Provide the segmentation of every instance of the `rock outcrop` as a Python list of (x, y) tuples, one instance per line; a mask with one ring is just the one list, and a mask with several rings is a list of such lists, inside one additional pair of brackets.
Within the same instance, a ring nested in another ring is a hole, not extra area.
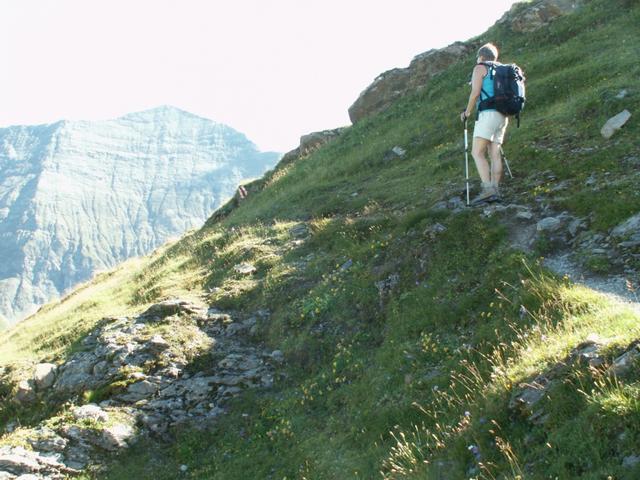
[(102, 122), (76, 122), (62, 121), (54, 124), (0, 129), (0, 280), (0, 314), (14, 322), (34, 312), (38, 307), (91, 277), (97, 271), (109, 269), (130, 257), (145, 255), (168, 240), (202, 224), (223, 201), (232, 196), (237, 185), (243, 180), (261, 175), (276, 163), (279, 154), (259, 152), (245, 136), (226, 126), (171, 107), (163, 107)]
[[(17, 380), (13, 395), (15, 404), (25, 406), (37, 401), (60, 405), (63, 412), (35, 427), (17, 429), (3, 439), (4, 446), (0, 448), (0, 479), (29, 474), (39, 479), (57, 479), (98, 466), (111, 454), (127, 448), (141, 436), (154, 435), (163, 438), (177, 425), (188, 425), (198, 428), (209, 425), (225, 412), (225, 403), (249, 388), (270, 388), (276, 377), (276, 367), (284, 361), (283, 352), (262, 350), (248, 341), (258, 321), (265, 318), (265, 311), (238, 322), (231, 315), (186, 301), (170, 300), (155, 305), (136, 317), (106, 318), (82, 341), (82, 351), (75, 354), (60, 365), (40, 364), (35, 369), (37, 376)], [(32, 450), (23, 449), (24, 441), (28, 442)], [(91, 401), (82, 405), (82, 399)]]
[(427, 86), (430, 79), (437, 74), (443, 71), (473, 50), (471, 46), (461, 42), (457, 42), (442, 49), (430, 50), (415, 57), (407, 68), (399, 68), (388, 71), (378, 76), (370, 86), (362, 92), (357, 100), (349, 109), (349, 117), (354, 124), (370, 115), (384, 111), (392, 104), (407, 93), (414, 92)]
[(547, 25), (556, 18), (572, 13), (584, 3), (584, 0), (539, 0), (528, 3), (520, 2), (515, 4), (497, 23), (508, 25), (511, 30), (515, 32), (524, 33), (532, 32), (541, 28)]
[(300, 158), (309, 155), (322, 146), (336, 139), (345, 131), (344, 127), (335, 129), (316, 132), (314, 132), (304, 135), (300, 139), (300, 145), (295, 149), (285, 154), (282, 158), (280, 165), (285, 165), (291, 163)]

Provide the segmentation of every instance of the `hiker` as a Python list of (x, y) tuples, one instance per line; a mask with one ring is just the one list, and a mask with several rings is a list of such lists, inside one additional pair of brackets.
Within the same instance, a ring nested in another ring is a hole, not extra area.
[[(471, 91), (467, 107), (461, 114), (461, 119), (464, 123), (473, 113), (475, 107), (478, 111), (478, 116), (474, 128), (472, 148), (472, 155), (482, 183), (482, 188), (478, 196), (473, 199), (472, 204), (491, 201), (497, 201), (501, 200), (499, 186), (503, 171), (501, 152), (501, 148), (508, 123), (508, 117), (491, 107), (486, 108), (481, 102), (494, 96), (493, 78), (489, 75), (489, 68), (482, 62), (497, 62), (498, 56), (498, 51), (495, 45), (488, 43), (479, 48), (476, 64), (472, 72), (471, 85)], [(491, 160), (490, 165), (486, 157), (487, 151)]]

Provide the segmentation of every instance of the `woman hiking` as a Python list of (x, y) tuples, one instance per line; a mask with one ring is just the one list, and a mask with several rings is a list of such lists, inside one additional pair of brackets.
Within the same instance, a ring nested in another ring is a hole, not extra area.
[[(477, 55), (477, 61), (472, 73), (471, 84), (471, 91), (466, 109), (461, 114), (461, 119), (464, 123), (473, 113), (474, 108), (478, 109), (479, 113), (474, 129), (472, 148), (472, 155), (482, 183), (482, 188), (479, 194), (472, 200), (471, 204), (501, 200), (499, 186), (502, 176), (503, 170), (501, 154), (501, 148), (508, 123), (508, 117), (495, 109), (485, 105), (484, 101), (494, 96), (493, 76), (489, 74), (489, 68), (485, 63), (497, 62), (498, 56), (498, 50), (495, 45), (488, 43), (480, 48)], [(490, 165), (486, 157), (487, 151), (490, 159)]]

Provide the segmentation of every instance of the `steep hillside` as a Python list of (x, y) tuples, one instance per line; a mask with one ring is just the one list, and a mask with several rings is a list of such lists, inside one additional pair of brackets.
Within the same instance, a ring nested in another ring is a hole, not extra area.
[[(634, 1), (593, 0), (542, 28), (518, 32), (506, 20), (473, 41), (462, 59), (429, 79), (427, 87), (394, 99), (393, 104), (346, 129), (325, 134), (328, 143), (291, 152), (268, 176), (247, 186), (248, 198), (233, 200), (209, 219), (203, 228), (152, 254), (105, 274), (0, 337), (3, 370), (0, 465), (21, 460), (31, 468), (89, 478), (219, 479), (480, 478), (632, 479), (640, 477), (639, 269), (640, 87), (640, 5)], [(517, 61), (528, 75), (528, 101), (519, 130), (511, 126), (505, 150), (515, 178), (505, 180), (505, 203), (481, 208), (464, 208), (464, 158), (459, 113), (468, 96), (468, 80), (477, 47), (489, 39), (501, 46), (503, 62)], [(599, 133), (603, 123), (626, 108), (632, 118), (608, 140)], [(515, 6), (512, 14), (536, 16), (541, 2)], [(35, 363), (52, 362), (50, 382), (33, 373)], [(45, 467), (37, 453), (56, 452), (58, 465)], [(124, 451), (110, 462), (113, 451)]]
[(147, 254), (168, 240), (200, 225), (223, 201), (231, 196), (241, 180), (260, 176), (277, 161), (277, 153), (260, 153), (247, 138), (229, 127), (171, 107), (162, 107), (103, 122), (59, 122), (49, 125), (0, 128), (0, 257), (0, 312), (11, 321), (19, 320), (80, 282), (88, 280), (95, 272), (111, 268), (130, 257)]

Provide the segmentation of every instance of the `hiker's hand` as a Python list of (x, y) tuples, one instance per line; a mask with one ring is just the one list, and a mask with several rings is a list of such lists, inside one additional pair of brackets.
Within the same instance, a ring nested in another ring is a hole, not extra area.
[(460, 118), (462, 122), (464, 122), (469, 118), (467, 114), (466, 115), (466, 110), (463, 110), (460, 115)]

